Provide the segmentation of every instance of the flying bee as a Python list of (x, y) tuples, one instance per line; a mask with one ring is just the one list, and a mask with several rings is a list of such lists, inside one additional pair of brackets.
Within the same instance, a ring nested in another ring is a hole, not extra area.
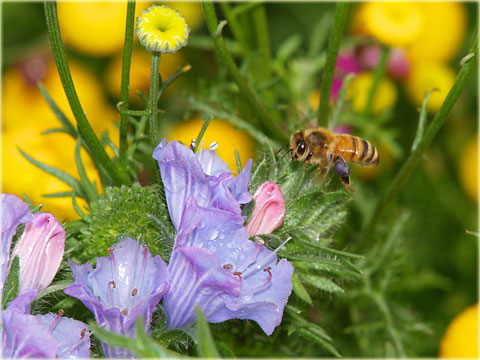
[(317, 128), (299, 131), (293, 133), (290, 139), (290, 147), (287, 153), (291, 151), (291, 160), (303, 161), (308, 167), (308, 164), (316, 164), (320, 172), (323, 181), (325, 182), (324, 176), (333, 163), (336, 172), (344, 185), (349, 191), (353, 191), (350, 187), (350, 169), (346, 163), (347, 162), (365, 166), (379, 165), (379, 155), (377, 149), (370, 143), (366, 140), (358, 137), (346, 134), (337, 134), (330, 131), (327, 128)]

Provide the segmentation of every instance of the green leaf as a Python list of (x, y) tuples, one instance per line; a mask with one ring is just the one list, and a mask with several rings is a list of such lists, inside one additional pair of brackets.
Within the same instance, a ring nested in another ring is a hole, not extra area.
[(3, 291), (3, 295), (1, 305), (1, 310), (5, 309), (10, 302), (17, 297), (18, 293), (19, 285), (20, 268), (19, 261), (19, 257), (15, 256), (12, 262), (5, 284)]
[(195, 310), (197, 318), (197, 326), (196, 324), (198, 341), (197, 347), (198, 355), (204, 358), (219, 358), (220, 356), (218, 352), (207, 322), (205, 317), (201, 309), (196, 306)]
[(344, 290), (332, 281), (326, 278), (318, 276), (307, 274), (302, 274), (302, 278), (311, 285), (321, 290), (322, 290), (333, 293), (342, 293), (345, 291)]
[(195, 140), (195, 144), (193, 147), (193, 152), (196, 152), (200, 145), (203, 138), (204, 134), (206, 130), (213, 118), (213, 115), (206, 120), (205, 121), (200, 131)]
[(79, 134), (75, 127), (71, 122), (56, 104), (49, 94), (42, 82), (37, 82), (37, 85), (42, 95), (53, 112), (56, 117), (64, 127), (64, 130), (74, 138), (78, 138)]
[(75, 150), (75, 160), (83, 189), (85, 193), (87, 203), (96, 200), (98, 198), (98, 194), (97, 190), (89, 179), (87, 175), (86, 171), (81, 158), (81, 145), (82, 141), (81, 138), (77, 138)]
[(307, 303), (311, 305), (313, 304), (312, 300), (308, 292), (305, 288), (296, 274), (297, 273), (294, 273), (292, 279), (293, 288), (293, 292), (301, 299)]
[(39, 299), (54, 292), (62, 290), (72, 284), (72, 280), (61, 280), (63, 281), (58, 281), (49, 285), (42, 293), (38, 295), (37, 299)]
[(80, 196), (84, 198), (85, 196), (81, 183), (76, 179), (67, 173), (61, 170), (49, 165), (47, 165), (35, 159), (23, 151), (19, 147), (18, 149), (21, 154), (31, 163), (49, 174), (54, 176), (61, 181), (72, 187), (73, 190)]
[(135, 324), (135, 328), (136, 334), (135, 338), (131, 338), (108, 331), (99, 326), (93, 321), (89, 322), (89, 327), (100, 340), (113, 347), (120, 347), (126, 349), (140, 358), (175, 358), (181, 355), (165, 348), (145, 333), (143, 317), (140, 317)]
[(305, 328), (297, 329), (297, 333), (309, 340), (314, 342), (321, 346), (331, 353), (335, 356), (337, 357), (341, 357), (340, 353), (338, 353), (338, 352), (333, 345), (326, 341), (321, 337), (316, 334), (310, 330)]

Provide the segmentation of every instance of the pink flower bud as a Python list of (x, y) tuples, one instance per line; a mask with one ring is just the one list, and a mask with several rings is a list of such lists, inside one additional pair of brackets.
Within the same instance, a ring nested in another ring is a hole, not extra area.
[(23, 293), (26, 289), (34, 289), (39, 293), (45, 289), (52, 281), (59, 267), (63, 257), (65, 241), (65, 231), (53, 215), (46, 213), (38, 213), (33, 215), (33, 220), (27, 224), (24, 231), (15, 248), (12, 256), (18, 255), (20, 264), (20, 275), (19, 294)]
[(269, 234), (282, 224), (285, 213), (285, 202), (279, 186), (272, 182), (266, 182), (257, 189), (254, 195), (255, 203), (253, 211), (249, 220), (246, 226), (250, 236), (261, 234)]

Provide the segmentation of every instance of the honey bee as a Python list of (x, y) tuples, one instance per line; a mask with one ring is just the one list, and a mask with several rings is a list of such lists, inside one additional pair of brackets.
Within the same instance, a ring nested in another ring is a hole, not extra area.
[(291, 160), (303, 161), (308, 166), (309, 163), (316, 164), (319, 169), (323, 181), (325, 182), (324, 175), (333, 163), (335, 171), (339, 176), (343, 184), (349, 191), (353, 191), (350, 187), (350, 169), (346, 163), (347, 162), (365, 166), (379, 165), (379, 155), (377, 149), (370, 143), (364, 139), (346, 134), (337, 134), (330, 131), (327, 128), (317, 128), (299, 131), (293, 133), (290, 139), (290, 147), (287, 153), (291, 151)]

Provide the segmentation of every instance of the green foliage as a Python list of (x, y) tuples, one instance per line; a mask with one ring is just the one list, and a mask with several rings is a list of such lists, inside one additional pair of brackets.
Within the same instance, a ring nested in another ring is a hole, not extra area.
[(220, 357), (215, 345), (214, 341), (207, 322), (205, 316), (200, 308), (196, 307), (195, 309), (197, 320), (197, 326), (196, 324), (197, 332), (197, 336), (198, 342), (197, 347), (198, 355), (203, 358), (216, 358)]
[(15, 256), (12, 262), (5, 284), (3, 290), (3, 295), (2, 295), (0, 311), (6, 308), (13, 299), (17, 297), (18, 293), (20, 278), (19, 279), (20, 271), (20, 266), (19, 257)]
[(274, 248), (287, 238), (292, 237), (288, 244), (277, 253), (291, 261), (295, 268), (295, 275), (293, 281), (293, 291), (300, 301), (298, 311), (292, 311), (293, 307), (287, 312), (286, 321), (290, 322), (289, 333), (295, 333), (319, 345), (335, 356), (340, 355), (332, 344), (332, 340), (319, 325), (304, 318), (306, 310), (305, 305), (314, 303), (312, 299), (322, 293), (339, 294), (344, 292), (340, 282), (358, 279), (361, 273), (360, 269), (351, 261), (362, 257), (333, 248), (332, 233), (345, 221), (346, 215), (345, 207), (350, 199), (345, 190), (332, 190), (335, 185), (323, 183), (316, 168), (306, 169), (303, 164), (284, 159), (277, 163), (272, 149), (270, 147), (263, 155), (263, 159), (252, 169), (251, 186), (252, 192), (265, 181), (273, 181), (279, 185), (286, 203), (286, 215), (283, 223), (272, 235), (262, 235), (269, 247)]
[[(168, 260), (173, 245), (174, 231), (169, 216), (162, 189), (159, 185), (143, 187), (136, 183), (129, 187), (125, 186), (107, 188), (104, 194), (100, 195), (98, 199), (90, 204), (89, 214), (83, 219), (84, 225), (80, 228), (78, 238), (79, 242), (77, 248), (73, 250), (72, 255), (79, 262), (94, 261), (95, 257), (108, 255), (107, 249), (117, 242), (118, 238), (127, 236), (137, 238), (148, 245), (153, 254), (160, 254), (164, 260)], [(159, 221), (164, 226), (158, 226)]]
[(126, 349), (140, 358), (172, 358), (181, 357), (181, 355), (177, 353), (167, 349), (157, 342), (145, 332), (143, 317), (140, 317), (135, 324), (135, 337), (133, 338), (126, 337), (113, 332), (108, 331), (99, 326), (95, 322), (90, 322), (89, 325), (90, 329), (94, 331), (95, 335), (108, 345), (114, 347), (120, 347)]

